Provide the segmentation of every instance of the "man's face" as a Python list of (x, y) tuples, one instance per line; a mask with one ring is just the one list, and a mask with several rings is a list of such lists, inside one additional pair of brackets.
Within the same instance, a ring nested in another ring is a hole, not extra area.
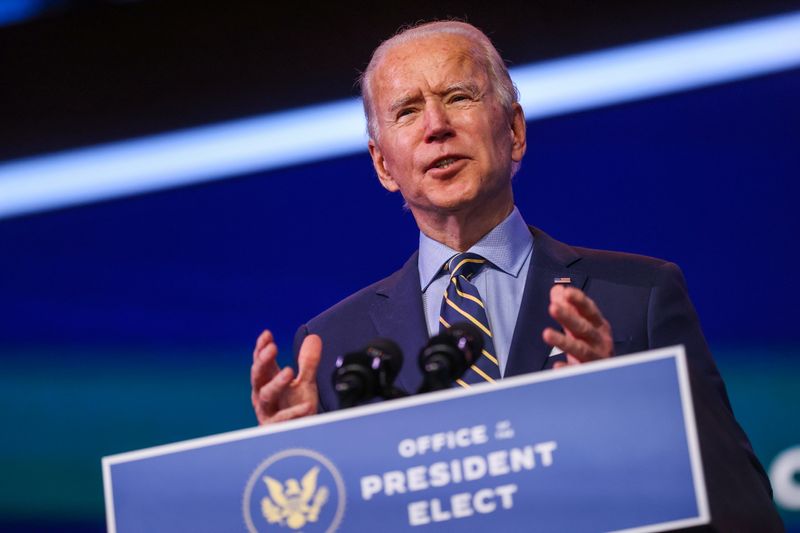
[(372, 80), (373, 111), (377, 124), (378, 138), (371, 140), (369, 146), (374, 165), (384, 187), (391, 191), (399, 190), (417, 219), (426, 214), (441, 215), (472, 207), (511, 209), (506, 203), (513, 203), (511, 192), (512, 162), (520, 162), (525, 150), (525, 124), (521, 109), (516, 103), (511, 117), (502, 106), (491, 86), (489, 77), (483, 66), (472, 58), (470, 42), (463, 37), (452, 34), (419, 38), (391, 49), (375, 70)]

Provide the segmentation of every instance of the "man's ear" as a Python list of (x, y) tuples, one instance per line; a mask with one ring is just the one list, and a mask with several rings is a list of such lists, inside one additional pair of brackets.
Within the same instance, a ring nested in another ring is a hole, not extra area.
[(512, 109), (511, 123), (512, 145), (511, 159), (516, 163), (521, 162), (526, 150), (526, 124), (523, 110), (519, 103), (514, 103)]
[(368, 143), (369, 152), (372, 159), (373, 165), (380, 181), (382, 186), (390, 192), (395, 192), (399, 190), (399, 188), (390, 173), (386, 165), (386, 161), (380, 149), (373, 139), (370, 139)]

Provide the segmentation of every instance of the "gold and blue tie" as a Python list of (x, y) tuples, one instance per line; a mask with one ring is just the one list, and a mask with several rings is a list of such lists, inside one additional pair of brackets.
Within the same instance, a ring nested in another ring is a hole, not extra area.
[(482, 355), (455, 383), (466, 388), (472, 383), (493, 382), (500, 378), (499, 364), (495, 354), (493, 338), (490, 328), (484, 303), (477, 289), (470, 281), (487, 263), (486, 259), (474, 253), (461, 253), (450, 259), (443, 268), (449, 277), (449, 282), (443, 298), (439, 320), (440, 331), (444, 331), (452, 325), (461, 322), (469, 322), (483, 333), (484, 347)]

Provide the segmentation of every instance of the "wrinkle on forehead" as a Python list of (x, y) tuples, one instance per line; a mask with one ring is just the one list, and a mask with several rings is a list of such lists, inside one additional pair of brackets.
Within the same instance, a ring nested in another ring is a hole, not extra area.
[[(463, 81), (456, 81), (448, 84), (441, 89), (433, 88), (431, 92), (440, 97), (456, 92), (461, 91), (468, 93), (471, 97), (476, 98), (480, 97), (484, 92), (479, 85), (471, 77)], [(403, 95), (390, 102), (389, 111), (394, 112), (408, 104), (416, 102), (423, 98), (421, 91), (417, 90), (405, 95)]]
[[(388, 51), (376, 68), (373, 76), (375, 95), (374, 103), (385, 110), (395, 107), (397, 102), (420, 97), (424, 89), (440, 95), (451, 87), (460, 84), (467, 86), (478, 86), (484, 93), (490, 80), (486, 69), (477, 58), (475, 47), (468, 39), (459, 36), (435, 37), (424, 37), (400, 44)], [(391, 95), (391, 101), (387, 102), (383, 98), (387, 93)], [(433, 45), (427, 48), (423, 45), (427, 41)], [(455, 49), (454, 45), (461, 45)]]

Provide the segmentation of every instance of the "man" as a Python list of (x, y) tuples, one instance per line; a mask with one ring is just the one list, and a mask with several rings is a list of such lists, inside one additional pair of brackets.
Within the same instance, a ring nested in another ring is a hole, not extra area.
[[(512, 178), (526, 151), (525, 119), (505, 65), (487, 37), (473, 26), (458, 22), (435, 22), (414, 27), (393, 37), (377, 48), (361, 81), (370, 137), (369, 149), (377, 176), (387, 190), (401, 193), (420, 230), (420, 249), (399, 272), (354, 294), (300, 328), (294, 342), (299, 372), (276, 366), (277, 345), (267, 330), (257, 340), (251, 374), (252, 402), (260, 424), (277, 422), (339, 407), (330, 379), (337, 355), (359, 349), (378, 335), (397, 340), (406, 355), (413, 355), (454, 311), (480, 325), (491, 347), (459, 385), (585, 362), (673, 344), (686, 345), (713, 523), (720, 531), (780, 531), (780, 522), (771, 503), (770, 484), (731, 412), (724, 386), (709, 353), (679, 269), (675, 265), (650, 258), (575, 248), (555, 241), (536, 228), (528, 228), (513, 203)], [(412, 393), (422, 380), (414, 362), (406, 362), (396, 382)], [(463, 277), (456, 272), (464, 264), (473, 269)], [(463, 311), (472, 304), (476, 312)]]

